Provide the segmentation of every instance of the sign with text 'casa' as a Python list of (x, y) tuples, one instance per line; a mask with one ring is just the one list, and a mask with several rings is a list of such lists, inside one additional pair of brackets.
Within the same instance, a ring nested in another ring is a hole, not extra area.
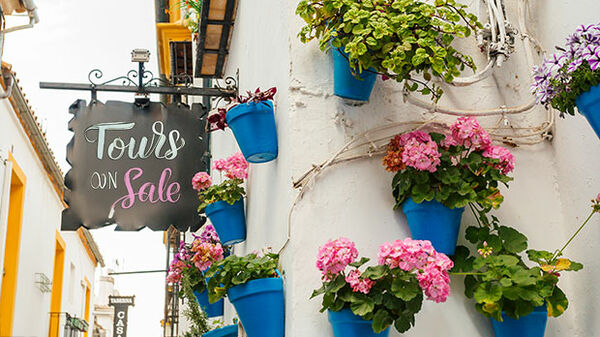
[(143, 108), (132, 103), (112, 101), (104, 103), (96, 102), (88, 105), (80, 99), (69, 108), (74, 118), (69, 122), (69, 129), (75, 134), (67, 148), (67, 160), (72, 167), (65, 177), (65, 201), (69, 207), (63, 211), (62, 230), (75, 230), (81, 226), (97, 228), (117, 223), (119, 230), (137, 230), (146, 227), (156, 230), (165, 230), (172, 225), (181, 230), (198, 228), (203, 222), (197, 211), (198, 201), (196, 192), (192, 189), (191, 180), (195, 172), (206, 169), (203, 157), (207, 150), (207, 142), (203, 139), (205, 124), (201, 118), (201, 113), (181, 104), (150, 103)]
[(114, 306), (113, 332), (113, 337), (127, 337), (128, 311), (129, 306), (135, 306), (134, 302), (135, 296), (109, 296), (109, 306)]

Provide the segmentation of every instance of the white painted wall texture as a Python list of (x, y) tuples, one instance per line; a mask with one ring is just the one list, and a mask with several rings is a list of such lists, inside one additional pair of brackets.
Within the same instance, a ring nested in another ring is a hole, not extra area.
[[(56, 233), (60, 228), (63, 205), (52, 185), (31, 143), (7, 100), (0, 100), (0, 144), (4, 156), (10, 151), (27, 177), (22, 223), (13, 329), (13, 336), (27, 336), (44, 337), (48, 335), (50, 305), (51, 293), (42, 293), (35, 283), (35, 273), (42, 273), (52, 280)], [(66, 243), (63, 287), (61, 311), (83, 317), (85, 294), (80, 282), (86, 277), (92, 285), (91, 294), (94, 292), (95, 268), (76, 232), (60, 232)], [(75, 275), (70, 275), (70, 265), (75, 265)], [(3, 218), (0, 226), (5, 232), (6, 222)], [(74, 287), (71, 298), (69, 287)], [(5, 255), (1, 249), (0, 254)]]
[[(400, 83), (378, 80), (369, 103), (359, 107), (349, 106), (333, 95), (333, 79), (331, 58), (320, 51), (316, 41), (303, 46), (296, 37), (303, 22), (294, 14), (297, 0), (240, 0), (226, 73), (233, 74), (239, 67), (241, 91), (278, 86), (275, 109), (280, 155), (274, 162), (251, 166), (247, 203), (248, 240), (236, 247), (235, 254), (243, 254), (267, 246), (278, 249), (286, 240), (288, 212), (297, 193), (292, 186), (292, 181), (298, 178), (315, 163), (322, 163), (353, 136), (371, 128), (398, 121), (436, 119), (453, 120), (445, 116), (432, 114), (403, 102)], [(281, 258), (286, 280), (286, 337), (333, 336), (326, 315), (319, 313), (320, 299), (309, 301), (312, 290), (320, 286), (320, 275), (314, 266), (317, 248), (328, 239), (345, 236), (355, 241), (362, 255), (374, 258), (381, 243), (407, 237), (409, 233), (403, 213), (392, 210), (391, 175), (385, 171), (378, 157), (338, 165), (324, 172), (299, 203), (292, 217), (291, 241)], [(589, 200), (599, 192), (600, 143), (581, 115), (557, 121), (553, 141), (514, 149), (517, 163), (510, 189), (504, 188), (505, 201), (495, 214), (506, 224), (514, 227), (528, 235), (531, 248), (553, 250), (561, 246), (589, 212)], [(566, 253), (570, 257), (585, 264), (583, 271), (562, 275), (560, 284), (570, 299), (569, 309), (558, 319), (549, 319), (547, 336), (599, 336), (598, 303), (600, 292), (594, 281), (599, 276), (600, 264), (593, 253), (600, 248), (598, 227), (600, 220), (596, 219)], [(482, 109), (518, 105), (529, 100), (530, 71), (526, 61), (522, 41), (517, 39), (516, 50), (509, 60), (487, 80), (467, 88), (446, 88), (446, 95), (440, 104), (466, 109)], [(490, 322), (475, 311), (472, 301), (463, 296), (463, 277), (452, 276), (452, 297), (444, 304), (426, 303), (417, 318), (416, 327), (403, 335), (424, 337), (455, 336), (492, 336)], [(589, 24), (599, 22), (600, 2), (593, 0), (567, 1), (535, 0), (533, 4), (533, 17), (528, 20), (531, 30), (549, 52), (581, 23)], [(211, 134), (213, 158), (222, 158), (238, 150), (233, 135), (229, 130)], [(545, 111), (538, 107), (530, 113), (509, 117), (511, 124), (518, 127), (538, 125), (543, 121)], [(461, 49), (470, 52), (481, 66), (485, 63), (485, 56), (479, 52), (473, 39), (459, 43)], [(510, 21), (517, 25), (516, 9), (517, 0), (506, 0)], [(465, 212), (462, 230), (474, 222), (473, 217)], [(486, 127), (497, 122), (496, 117), (480, 119)], [(400, 336), (394, 331), (390, 336)]]

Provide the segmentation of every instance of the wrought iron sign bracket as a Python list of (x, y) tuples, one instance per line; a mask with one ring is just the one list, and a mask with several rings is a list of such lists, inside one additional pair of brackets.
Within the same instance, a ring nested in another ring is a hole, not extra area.
[(98, 69), (91, 70), (88, 76), (88, 83), (39, 82), (40, 88), (46, 89), (86, 91), (91, 91), (91, 98), (92, 102), (97, 101), (97, 92), (116, 92), (133, 93), (139, 96), (145, 97), (149, 94), (158, 94), (173, 95), (175, 101), (179, 101), (182, 95), (212, 97), (216, 98), (229, 99), (238, 96), (239, 70), (236, 73), (235, 78), (231, 76), (223, 79), (224, 86), (216, 84), (212, 87), (197, 87), (193, 86), (193, 78), (187, 74), (177, 75), (170, 81), (161, 78), (155, 77), (151, 71), (145, 69), (145, 64), (149, 59), (149, 51), (137, 49), (132, 52), (132, 62), (138, 62), (138, 70), (131, 70), (125, 75), (104, 81), (102, 71)]

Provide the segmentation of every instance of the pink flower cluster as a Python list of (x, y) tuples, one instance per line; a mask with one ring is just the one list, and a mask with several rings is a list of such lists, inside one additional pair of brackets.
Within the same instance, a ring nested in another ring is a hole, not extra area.
[(248, 175), (248, 171), (249, 163), (245, 159), (242, 153), (239, 152), (226, 159), (219, 159), (214, 162), (213, 168), (219, 171), (224, 172), (226, 177), (230, 179), (247, 179)]
[(187, 260), (188, 262), (190, 257), (189, 255), (184, 242), (182, 241), (180, 244), (178, 253), (174, 257), (173, 261), (170, 264), (167, 277), (167, 282), (172, 283), (180, 283), (184, 269), (187, 267)]
[(176, 257), (170, 264), (169, 268), (169, 272), (166, 279), (168, 283), (180, 283), (182, 276), (183, 270), (185, 266), (185, 263)]
[(494, 164), (494, 168), (499, 169), (502, 173), (506, 175), (514, 170), (515, 160), (514, 156), (510, 152), (509, 150), (505, 148), (500, 146), (491, 145), (483, 151), (483, 156), (489, 158), (494, 159), (498, 159), (500, 163)]
[(199, 192), (199, 191), (209, 188), (212, 184), (212, 180), (209, 174), (205, 172), (197, 172), (192, 179), (192, 183), (193, 189)]
[(351, 287), (354, 292), (360, 292), (366, 294), (368, 294), (375, 282), (370, 279), (366, 278), (367, 279), (361, 279), (361, 272), (356, 269), (352, 269), (345, 278), (346, 281)]
[(450, 128), (450, 134), (446, 137), (445, 142), (446, 146), (464, 146), (471, 149), (478, 150), (483, 150), (489, 147), (492, 143), (491, 138), (475, 118), (471, 117), (460, 117)]
[(403, 169), (407, 166), (412, 167), (418, 170), (423, 171), (435, 172), (440, 164), (440, 159), (441, 155), (438, 150), (438, 146), (436, 142), (432, 140), (430, 135), (422, 131), (417, 130), (412, 132), (400, 135), (393, 138), (388, 147), (388, 152), (386, 156), (383, 160), (384, 165), (391, 171), (397, 171)]
[(342, 237), (336, 240), (330, 240), (319, 248), (317, 259), (316, 266), (322, 273), (322, 278), (324, 281), (328, 281), (343, 271), (351, 263), (355, 261), (358, 256), (358, 252), (353, 242), (346, 238)]
[(207, 269), (211, 267), (214, 262), (222, 260), (224, 257), (223, 253), (224, 253), (223, 249), (220, 243), (215, 243), (203, 242), (198, 239), (193, 242), (191, 250), (194, 254), (191, 260), (197, 268), (198, 268), (202, 271), (206, 271)]
[(414, 168), (421, 171), (435, 172), (440, 164), (440, 160), (441, 154), (439, 153), (437, 143), (431, 140), (427, 142), (419, 142), (417, 139), (413, 138), (405, 145), (402, 158), (406, 166)]
[(379, 264), (408, 271), (415, 272), (420, 285), (428, 299), (438, 302), (444, 302), (450, 293), (449, 278), (448, 271), (453, 267), (453, 263), (445, 254), (436, 252), (429, 241), (415, 240), (408, 238), (402, 240), (397, 240), (392, 243), (385, 243), (381, 245), (378, 257)]

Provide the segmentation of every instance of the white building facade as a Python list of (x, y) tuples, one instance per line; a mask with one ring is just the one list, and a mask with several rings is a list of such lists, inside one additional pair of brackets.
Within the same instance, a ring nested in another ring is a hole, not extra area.
[(90, 233), (84, 230), (73, 232), (60, 232), (61, 214), (64, 208), (62, 175), (47, 144), (43, 133), (16, 80), (8, 64), (3, 64), (3, 71), (10, 74), (10, 82), (6, 77), (3, 85), (11, 84), (10, 97), (0, 100), (0, 168), (2, 178), (0, 182), (2, 203), (0, 207), (0, 265), (3, 269), (0, 297), (0, 336), (38, 336), (42, 337), (87, 336), (85, 325), (89, 322), (93, 300), (95, 273), (98, 264), (103, 265), (102, 257)]
[[(303, 45), (296, 36), (304, 22), (294, 14), (298, 0), (240, 0), (225, 74), (234, 74), (239, 68), (240, 92), (276, 86), (275, 111), (280, 155), (272, 162), (251, 166), (247, 189), (247, 241), (236, 246), (234, 254), (241, 255), (270, 245), (277, 252), (290, 239), (280, 258), (285, 277), (286, 333), (288, 337), (333, 336), (326, 315), (319, 313), (320, 299), (309, 300), (312, 290), (320, 287), (320, 274), (315, 267), (317, 250), (326, 240), (344, 236), (354, 241), (362, 255), (375, 258), (380, 244), (410, 236), (405, 218), (400, 210), (394, 212), (391, 185), (392, 176), (383, 169), (380, 155), (349, 161), (322, 169), (320, 174), (305, 187), (301, 199), (293, 184), (315, 165), (323, 164), (353, 138), (373, 128), (395, 123), (432, 120), (453, 121), (456, 117), (435, 113), (404, 101), (402, 85), (393, 81), (377, 81), (369, 103), (361, 106), (348, 105), (333, 94), (333, 70), (331, 56), (320, 52), (317, 41)], [(581, 115), (555, 120), (540, 106), (527, 113), (479, 118), (483, 126), (510, 125), (515, 129), (551, 125), (551, 138), (529, 145), (522, 145), (511, 150), (516, 155), (516, 169), (509, 189), (502, 188), (505, 199), (499, 210), (494, 212), (503, 223), (514, 227), (528, 236), (530, 248), (549, 250), (559, 249), (591, 210), (589, 200), (600, 192), (600, 141)], [(600, 2), (592, 0), (570, 1), (506, 1), (508, 18), (519, 30), (513, 54), (485, 80), (471, 86), (459, 88), (444, 85), (445, 95), (438, 105), (459, 109), (479, 110), (520, 105), (530, 101), (531, 62), (540, 63), (538, 49), (532, 48), (528, 61), (527, 38), (534, 38), (551, 53), (580, 24), (597, 24)], [(600, 326), (597, 303), (600, 293), (594, 282), (600, 275), (600, 262), (593, 255), (600, 247), (597, 218), (584, 235), (565, 252), (568, 257), (585, 265), (583, 270), (561, 276), (560, 284), (570, 301), (569, 308), (560, 318), (549, 318), (546, 336), (597, 336)], [(492, 336), (490, 321), (475, 311), (473, 301), (464, 297), (463, 276), (452, 276), (452, 296), (443, 305), (426, 301), (416, 320), (416, 326), (402, 336)], [(214, 159), (223, 158), (239, 150), (230, 130), (211, 133), (211, 154)], [(485, 67), (487, 57), (479, 51), (474, 38), (458, 43), (459, 48), (474, 56), (479, 67)], [(459, 244), (465, 244), (464, 229), (475, 222), (473, 216), (465, 212)], [(518, 10), (531, 6), (528, 16), (523, 17)], [(232, 308), (227, 306), (226, 319), (232, 318)], [(408, 129), (397, 127), (397, 134)], [(389, 336), (400, 336), (394, 330)]]

